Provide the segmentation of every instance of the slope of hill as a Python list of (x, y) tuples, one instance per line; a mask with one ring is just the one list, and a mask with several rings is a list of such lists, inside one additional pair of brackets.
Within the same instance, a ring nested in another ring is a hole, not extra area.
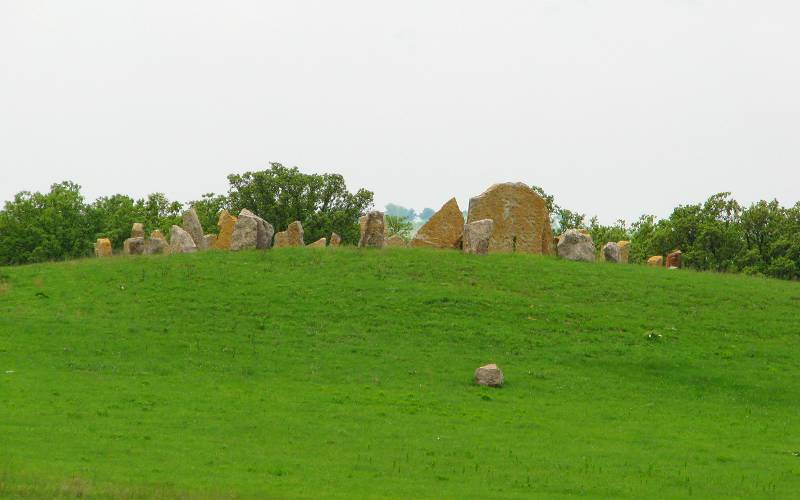
[[(797, 383), (800, 312), (800, 283), (626, 266), (575, 263), (528, 255), (465, 256), (455, 252), (398, 249), (381, 251), (288, 249), (257, 252), (116, 258), (0, 269), (0, 496), (197, 497), (215, 496), (500, 498), (504, 497), (621, 496), (777, 497), (794, 495), (800, 487), (800, 387)], [(503, 367), (507, 383), (501, 390), (472, 385), (474, 368), (493, 361)]]

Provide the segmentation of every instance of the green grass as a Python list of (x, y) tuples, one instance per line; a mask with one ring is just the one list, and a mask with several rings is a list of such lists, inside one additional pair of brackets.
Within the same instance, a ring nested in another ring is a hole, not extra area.
[[(527, 255), (466, 256), (455, 252), (398, 249), (381, 251), (288, 249), (284, 250), (91, 260), (0, 269), (0, 497), (327, 497), (548, 498), (571, 497), (793, 497), (800, 489), (800, 334), (800, 283), (615, 265), (574, 263)], [(496, 361), (507, 375), (504, 389), (480, 388), (471, 383), (475, 367)]]

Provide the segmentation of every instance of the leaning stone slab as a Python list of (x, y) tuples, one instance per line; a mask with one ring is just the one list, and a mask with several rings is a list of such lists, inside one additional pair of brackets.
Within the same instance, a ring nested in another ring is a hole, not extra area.
[(129, 238), (124, 241), (123, 246), (123, 255), (143, 255), (145, 250), (145, 241), (144, 237), (138, 237), (134, 238)]
[(398, 234), (395, 234), (385, 239), (385, 246), (388, 247), (399, 248), (403, 248), (408, 246), (406, 241), (403, 237)]
[(606, 262), (615, 263), (621, 263), (622, 261), (621, 250), (617, 242), (607, 242), (602, 248), (602, 253), (603, 257)]
[(207, 248), (205, 239), (203, 229), (198, 216), (194, 208), (191, 208), (182, 214), (182, 227), (192, 238), (198, 250), (206, 250)]
[(374, 211), (367, 214), (364, 223), (361, 238), (359, 242), (359, 247), (364, 248), (383, 248), (385, 244), (385, 221), (383, 212), (378, 211)]
[(307, 247), (312, 248), (325, 248), (327, 244), (327, 239), (323, 237), (316, 241), (307, 245)]
[(191, 253), (197, 251), (197, 247), (191, 235), (178, 225), (172, 225), (170, 232), (170, 253)]
[(266, 249), (270, 248), (274, 234), (274, 230), (273, 226), (247, 209), (243, 209), (240, 213), (234, 229), (230, 249), (236, 251), (250, 249)]
[(222, 210), (219, 217), (217, 225), (219, 229), (219, 233), (216, 241), (215, 248), (222, 250), (229, 250), (231, 246), (234, 231), (237, 220), (237, 218), (233, 216), (226, 210)]
[(476, 384), (485, 386), (498, 387), (502, 386), (504, 382), (504, 376), (499, 367), (495, 364), (489, 364), (477, 368), (475, 372), (474, 377)]
[(489, 252), (520, 252), (551, 255), (553, 238), (550, 222), (550, 217), (543, 198), (524, 183), (503, 183), (493, 185), (480, 195), (470, 199), (467, 222), (471, 223), (479, 220), (490, 219), (494, 221), (494, 230), (489, 243)]
[(113, 254), (112, 244), (110, 240), (106, 238), (97, 239), (95, 246), (95, 253), (96, 257), (102, 258), (107, 257), (111, 257)]
[(451, 198), (421, 227), (412, 240), (410, 246), (416, 248), (422, 247), (433, 248), (450, 248), (454, 249), (461, 248), (462, 239), (464, 228), (464, 219), (461, 211), (455, 198)]
[(569, 260), (575, 261), (596, 262), (596, 252), (594, 244), (591, 237), (587, 231), (573, 229), (569, 229), (562, 234), (558, 239), (557, 252), (559, 257)]
[(464, 226), (463, 243), (463, 252), (469, 254), (475, 254), (484, 255), (488, 253), (490, 240), (494, 229), (494, 222), (490, 219), (484, 219), (469, 223)]

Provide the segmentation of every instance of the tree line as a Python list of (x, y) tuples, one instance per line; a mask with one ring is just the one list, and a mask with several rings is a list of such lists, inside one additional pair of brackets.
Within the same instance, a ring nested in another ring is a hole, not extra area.
[(92, 256), (97, 238), (110, 238), (113, 248), (120, 249), (129, 236), (134, 222), (142, 222), (147, 232), (159, 230), (166, 235), (173, 224), (180, 225), (182, 212), (189, 207), (194, 207), (206, 233), (217, 232), (218, 215), (223, 208), (236, 215), (246, 207), (275, 226), (277, 232), (296, 220), (302, 221), (307, 244), (337, 231), (345, 243), (356, 244), (359, 238), (358, 217), (373, 206), (373, 193), (365, 189), (349, 192), (343, 177), (337, 174), (306, 174), (273, 162), (267, 170), (228, 175), (229, 190), (223, 195), (210, 193), (187, 203), (170, 200), (161, 192), (136, 200), (124, 194), (105, 196), (89, 203), (84, 199), (79, 185), (68, 181), (52, 185), (48, 193), (20, 192), (0, 210), (0, 265), (23, 264)]

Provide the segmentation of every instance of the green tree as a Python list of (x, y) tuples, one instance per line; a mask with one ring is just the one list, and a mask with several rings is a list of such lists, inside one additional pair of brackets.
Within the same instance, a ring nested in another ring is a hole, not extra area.
[(385, 205), (385, 216), (394, 216), (404, 218), (413, 221), (417, 216), (415, 210), (411, 208), (407, 208), (393, 203), (388, 203), (390, 204)]
[(201, 224), (206, 234), (217, 233), (218, 229), (217, 224), (220, 212), (224, 209), (229, 209), (228, 196), (216, 195), (212, 193), (203, 194), (202, 199), (189, 202), (188, 206), (193, 207), (197, 213)]
[(386, 230), (387, 236), (399, 235), (406, 240), (408, 240), (414, 228), (413, 223), (405, 217), (390, 215), (386, 215), (385, 217), (387, 225)]

